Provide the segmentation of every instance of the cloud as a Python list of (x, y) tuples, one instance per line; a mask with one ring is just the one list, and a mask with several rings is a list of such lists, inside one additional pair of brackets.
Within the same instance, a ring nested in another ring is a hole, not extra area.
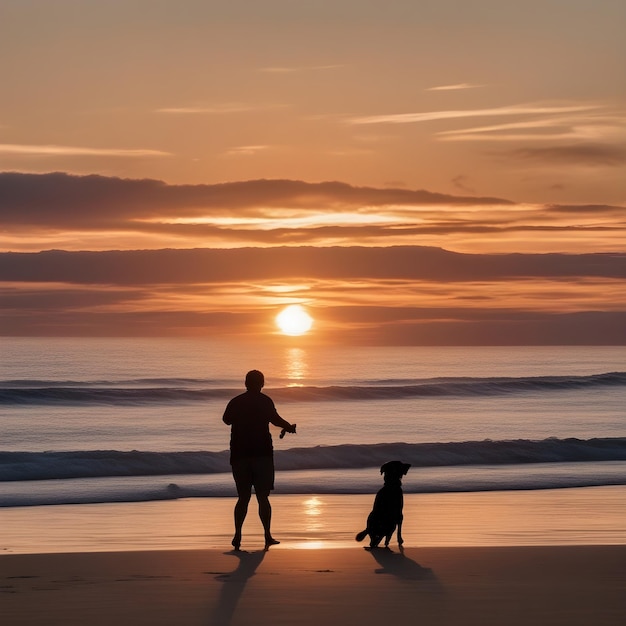
[(268, 145), (248, 145), (244, 146), (240, 146), (234, 147), (224, 153), (228, 156), (251, 156), (256, 154), (267, 150), (272, 147)]
[(593, 112), (584, 110), (571, 112), (567, 115), (554, 115), (550, 114), (534, 115), (529, 119), (477, 127), (449, 130), (439, 132), (434, 136), (443, 141), (554, 141), (579, 141), (587, 143), (596, 142), (622, 142), (626, 136), (624, 116), (610, 111)]
[(4, 144), (0, 144), (0, 153), (8, 154), (32, 156), (101, 156), (124, 157), (156, 157), (171, 156), (171, 153), (162, 151), (147, 149), (118, 149), (47, 145)]
[(328, 65), (305, 66), (272, 66), (264, 67), (259, 69), (260, 72), (268, 73), (283, 74), (309, 71), (330, 70), (345, 67), (345, 64), (326, 64)]
[(357, 331), (343, 331), (343, 342), (357, 344), (434, 346), (443, 345), (457, 346), (566, 345), (626, 345), (626, 312), (585, 311), (575, 313), (555, 314), (522, 311), (506, 312), (486, 308), (482, 317), (469, 315), (436, 319), (421, 319), (417, 311), (414, 319), (398, 323), (389, 322), (369, 325)]
[[(267, 246), (294, 245), (322, 245), (327, 246), (335, 244), (353, 245), (355, 241), (364, 242), (374, 245), (385, 245), (400, 244), (424, 238), (441, 241), (442, 237), (458, 235), (465, 237), (472, 235), (487, 235), (501, 239), (503, 235), (519, 233), (535, 241), (540, 234), (561, 234), (604, 232), (614, 231), (618, 235), (624, 232), (624, 227), (613, 223), (599, 224), (551, 224), (515, 223), (515, 217), (503, 215), (498, 223), (491, 223), (486, 219), (482, 221), (475, 217), (471, 220), (432, 220), (427, 223), (375, 224), (364, 222), (360, 224), (344, 224), (317, 226), (303, 226), (279, 227), (269, 219), (252, 227), (243, 223), (240, 227), (206, 223), (168, 223), (152, 222), (120, 223), (115, 226), (128, 232), (134, 230), (145, 235), (178, 237), (177, 248), (189, 241), (195, 242), (202, 241), (204, 246), (210, 241), (221, 247), (226, 246), (260, 245)], [(605, 214), (617, 218), (621, 215), (616, 210)], [(535, 219), (547, 219), (539, 216)], [(316, 221), (325, 221), (323, 217)]]
[(475, 193), (475, 190), (468, 185), (468, 177), (464, 175), (458, 175), (452, 179), (452, 183), (454, 187), (465, 193)]
[(511, 156), (527, 160), (555, 163), (607, 167), (617, 167), (626, 164), (626, 148), (619, 146), (595, 144), (579, 144), (534, 148), (523, 148), (510, 152)]
[(460, 84), (455, 84), (438, 86), (432, 87), (425, 89), (425, 91), (443, 91), (460, 90), (471, 89), (476, 88), (484, 86), (483, 85), (464, 83), (458, 83)]
[(292, 301), (308, 301), (322, 335), (315, 340), (343, 343), (416, 345), (626, 344), (626, 301), (622, 287), (626, 273), (626, 254), (459, 254), (436, 248), (409, 246), (388, 248), (342, 247), (323, 248), (305, 247), (82, 252), (0, 253), (0, 296), (3, 302), (3, 335), (108, 335), (149, 336), (272, 333), (272, 319), (278, 307)]
[(258, 104), (253, 105), (244, 103), (224, 103), (210, 106), (193, 106), (165, 107), (156, 109), (156, 113), (175, 115), (220, 115), (278, 109), (287, 107), (289, 105), (273, 104), (266, 105)]
[(166, 114), (225, 114), (253, 111), (255, 108), (249, 105), (232, 103), (233, 104), (227, 104), (211, 106), (166, 107), (157, 109), (156, 112)]
[[(96, 175), (76, 176), (63, 173), (35, 174), (0, 172), (0, 225), (34, 225), (78, 229), (87, 227), (96, 228), (109, 228), (123, 224), (139, 228), (138, 220), (201, 217), (235, 215), (239, 218), (265, 215), (269, 208), (287, 208), (295, 210), (335, 211), (339, 208), (361, 209), (365, 207), (432, 205), (472, 206), (511, 206), (511, 201), (496, 198), (455, 196), (419, 190), (359, 187), (337, 182), (310, 183), (294, 180), (257, 180), (207, 185), (170, 185), (161, 181), (147, 179), (139, 180), (115, 178)], [(248, 146), (238, 148), (243, 151), (261, 147)]]
[[(338, 315), (338, 329), (329, 328), (317, 342), (329, 342), (333, 345), (379, 345), (448, 346), (481, 345), (494, 346), (531, 345), (626, 345), (626, 313), (593, 311), (576, 313), (554, 314), (518, 311), (513, 313), (485, 308), (482, 314), (449, 316), (450, 312), (440, 312), (440, 319), (435, 318), (436, 310), (427, 316), (422, 309), (395, 311), (386, 307), (356, 310), (337, 307), (326, 312), (328, 317)], [(130, 337), (205, 336), (252, 335), (258, 339), (260, 335), (271, 335), (272, 329), (267, 319), (267, 310), (231, 311), (176, 311), (142, 310), (113, 312), (99, 311), (80, 312), (57, 310), (48, 312), (10, 313), (3, 317), (3, 336), (126, 336)]]
[(376, 247), (293, 247), (214, 249), (81, 252), (48, 251), (37, 253), (0, 253), (0, 282), (45, 282), (79, 284), (125, 285), (189, 284), (267, 280), (419, 280), (449, 282), (492, 280), (526, 280), (530, 278), (569, 279), (596, 277), (615, 279), (626, 279), (626, 254), (525, 254), (475, 255), (450, 252), (442, 249), (412, 246)]
[(75, 310), (83, 310), (87, 308), (130, 303), (139, 301), (146, 297), (147, 290), (139, 289), (106, 289), (99, 285), (95, 288), (80, 286), (69, 287), (65, 285), (60, 286), (53, 284), (48, 286), (44, 283), (35, 285), (21, 284), (16, 287), (0, 286), (0, 295), (4, 303), (3, 309), (6, 314), (12, 310), (24, 312), (39, 310), (49, 312), (59, 309), (64, 311)]
[(51, 249), (122, 249), (312, 245), (324, 246), (385, 245), (430, 245), (468, 251), (553, 250), (558, 235), (560, 251), (579, 251), (582, 240), (598, 251), (622, 250), (620, 239), (626, 231), (619, 209), (608, 209), (599, 220), (599, 205), (591, 212), (558, 211), (548, 207), (518, 204), (502, 199), (467, 195), (474, 192), (467, 178), (460, 174), (451, 181), (464, 195), (455, 196), (393, 186), (377, 188), (359, 187), (339, 182), (310, 183), (294, 180), (256, 180), (208, 185), (172, 185), (156, 180), (123, 179), (96, 175), (76, 176), (62, 173), (36, 174), (0, 172), (0, 250), (29, 251)]
[(620, 206), (602, 205), (550, 205), (545, 209), (549, 212), (568, 214), (581, 214), (591, 216), (607, 216), (614, 215), (624, 217), (626, 209)]
[[(8, 313), (3, 319), (3, 336), (67, 336), (90, 337), (99, 336), (152, 337), (226, 334), (236, 334), (242, 327), (258, 325), (262, 315), (258, 311), (242, 312), (214, 311), (210, 312), (175, 310), (143, 310), (139, 309), (113, 312), (103, 310), (75, 311), (59, 309), (48, 311), (43, 309), (26, 314), (22, 311)], [(267, 327), (262, 329), (267, 332)]]
[(300, 70), (300, 68), (283, 66), (270, 66), (268, 67), (260, 68), (258, 71), (268, 73), (292, 73), (296, 72)]
[[(550, 117), (546, 119), (535, 119), (531, 120), (455, 130), (442, 131), (435, 134), (439, 139), (447, 141), (479, 141), (503, 139), (509, 140), (513, 138), (522, 139), (553, 139), (557, 137), (570, 137), (574, 134), (571, 127), (573, 118)], [(502, 131), (516, 131), (513, 133), (503, 134)], [(528, 132), (538, 130), (539, 132)]]
[(597, 105), (550, 106), (513, 105), (503, 107), (482, 109), (437, 111), (383, 115), (360, 116), (347, 119), (348, 123), (357, 125), (366, 124), (398, 124), (417, 123), (441, 120), (480, 117), (534, 115), (539, 115), (588, 111), (601, 107)]

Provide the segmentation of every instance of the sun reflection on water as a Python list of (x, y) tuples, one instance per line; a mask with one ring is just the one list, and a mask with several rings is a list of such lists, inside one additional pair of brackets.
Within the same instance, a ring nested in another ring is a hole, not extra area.
[(308, 374), (308, 365), (306, 352), (301, 348), (293, 347), (286, 350), (286, 373), (289, 380), (288, 386), (300, 386), (304, 383), (302, 382)]
[(307, 532), (315, 532), (320, 530), (323, 527), (321, 514), (322, 514), (323, 502), (318, 496), (313, 496), (303, 501), (305, 517), (305, 526)]
[(328, 541), (323, 541), (307, 541), (295, 542), (291, 543), (289, 547), (296, 549), (305, 549), (310, 550), (323, 549), (327, 549), (331, 548), (336, 547), (334, 542)]

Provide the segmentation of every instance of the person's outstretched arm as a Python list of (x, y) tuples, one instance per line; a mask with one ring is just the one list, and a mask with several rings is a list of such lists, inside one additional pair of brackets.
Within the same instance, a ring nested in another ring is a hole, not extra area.
[(274, 416), (269, 420), (272, 424), (290, 433), (295, 433), (295, 425), (290, 423), (285, 420), (276, 412)]

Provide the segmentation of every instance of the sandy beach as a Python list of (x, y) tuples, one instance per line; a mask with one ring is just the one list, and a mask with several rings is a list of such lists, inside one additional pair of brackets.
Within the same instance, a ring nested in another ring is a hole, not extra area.
[(8, 555), (0, 558), (0, 584), (3, 624), (90, 624), (237, 625), (260, 624), (421, 624), (426, 625), (545, 624), (617, 626), (623, 624), (626, 613), (626, 546), (416, 548), (369, 551), (359, 547), (315, 550), (277, 548), (239, 553), (209, 550), (31, 555)]
[(9, 508), (0, 511), (4, 544), (0, 561), (0, 600), (3, 624), (201, 625), (296, 624), (410, 624), (437, 625), (506, 624), (621, 625), (626, 617), (626, 549), (623, 486), (569, 490), (452, 494), (413, 494), (407, 497), (404, 551), (392, 540), (391, 549), (368, 550), (352, 539), (371, 502), (370, 496), (274, 496), (274, 531), (283, 543), (264, 552), (256, 511), (252, 509), (244, 529), (243, 552), (229, 550), (233, 498), (197, 499), (165, 502)]

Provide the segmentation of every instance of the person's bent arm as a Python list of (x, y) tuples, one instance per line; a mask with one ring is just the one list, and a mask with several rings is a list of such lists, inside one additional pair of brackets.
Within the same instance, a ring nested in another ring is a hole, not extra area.
[(277, 413), (269, 420), (272, 424), (280, 428), (285, 430), (290, 433), (295, 433), (295, 425), (291, 424), (285, 420)]

